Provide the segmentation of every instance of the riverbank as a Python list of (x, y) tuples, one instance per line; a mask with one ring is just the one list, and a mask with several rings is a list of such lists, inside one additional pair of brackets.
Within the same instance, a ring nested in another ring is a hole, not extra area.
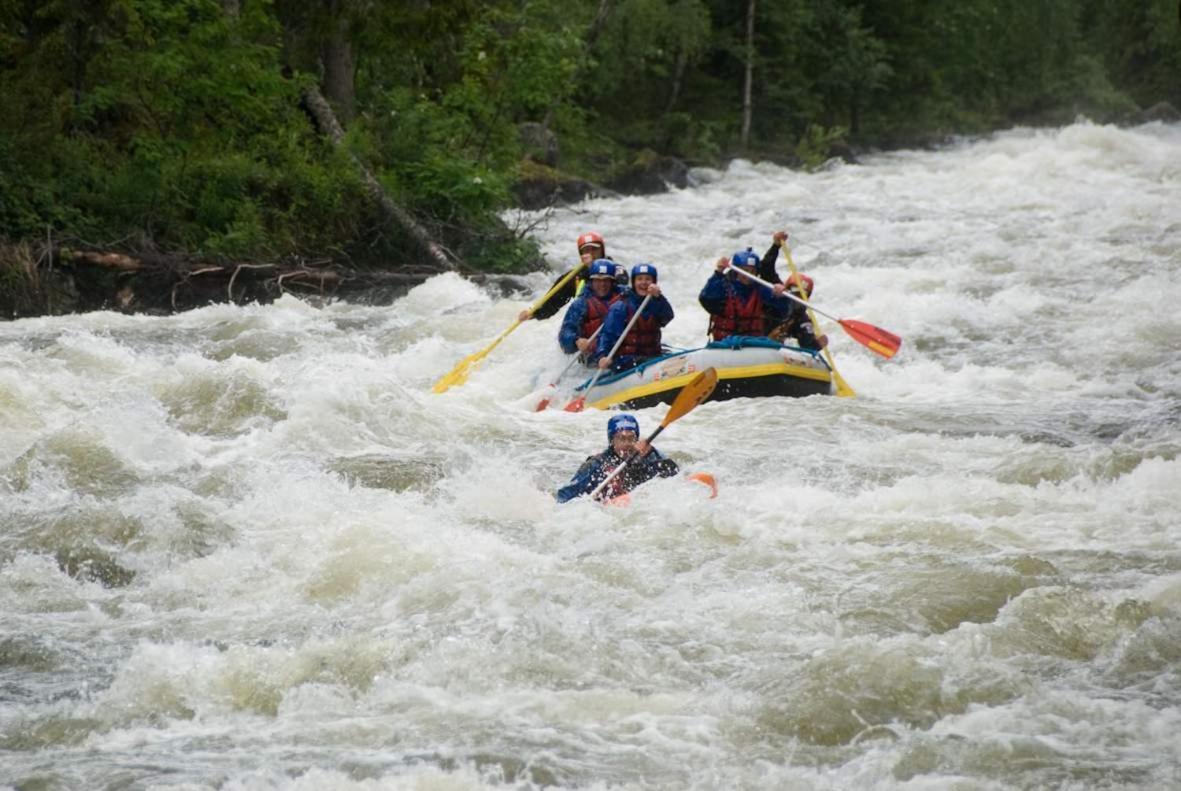
[[(65, 244), (50, 236), (43, 240), (0, 241), (0, 318), (8, 319), (101, 310), (162, 315), (218, 303), (269, 303), (285, 293), (308, 299), (336, 299), (365, 304), (388, 304), (427, 279), (447, 271), (456, 271), (474, 282), (486, 285), (502, 295), (524, 286), (521, 275), (542, 268), (560, 269), (564, 262), (549, 261), (538, 255), (515, 256), (509, 272), (489, 272), (467, 265), (459, 255), (429, 255), (428, 243), (406, 251), (407, 258), (396, 265), (371, 260), (360, 264), (328, 254), (306, 258), (288, 257), (276, 260), (234, 260), (182, 251), (163, 252), (126, 246), (98, 249)], [(611, 168), (611, 180), (601, 185), (564, 171), (536, 149), (520, 163), (511, 190), (516, 209), (542, 212), (590, 198), (654, 194), (693, 186), (689, 164), (679, 159), (643, 149)], [(1166, 102), (1122, 118), (1121, 127), (1181, 120), (1181, 112)], [(460, 239), (456, 246), (490, 243), (502, 246), (517, 245), (528, 230), (500, 228), (496, 239), (479, 239), (468, 229), (467, 239), (452, 229), (450, 240)], [(934, 150), (962, 139), (931, 133), (899, 140), (899, 148)], [(828, 152), (835, 158), (854, 165), (863, 156), (878, 151), (839, 146)], [(782, 152), (768, 152), (768, 162), (806, 170), (810, 162)], [(375, 187), (370, 194), (379, 203), (385, 195)]]

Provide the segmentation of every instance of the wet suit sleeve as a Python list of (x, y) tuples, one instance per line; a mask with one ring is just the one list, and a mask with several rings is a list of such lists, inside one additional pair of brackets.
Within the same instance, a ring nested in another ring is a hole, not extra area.
[(679, 473), (679, 467), (676, 462), (664, 455), (657, 449), (653, 448), (651, 452), (644, 459), (648, 466), (655, 471), (655, 475), (661, 477), (673, 477)]
[(576, 353), (578, 349), (576, 344), (587, 309), (587, 303), (585, 298), (579, 297), (572, 302), (563, 319), (558, 338), (562, 350), (568, 354)]
[(785, 343), (790, 339), (794, 339), (795, 345), (799, 348), (817, 352), (820, 348), (814, 333), (814, 328), (805, 308), (797, 303), (791, 301), (791, 307), (781, 324)]
[(558, 503), (563, 503), (580, 496), (590, 493), (605, 477), (602, 465), (601, 454), (587, 458), (579, 468), (569, 483), (557, 491), (555, 498)]
[(724, 274), (715, 271), (707, 281), (699, 295), (699, 303), (710, 315), (721, 315), (724, 311), (726, 300), (726, 279)]
[(666, 326), (674, 317), (674, 312), (670, 302), (662, 295), (650, 302), (645, 311), (645, 316), (650, 316), (655, 318), (661, 327)]
[(632, 461), (621, 475), (624, 479), (623, 490), (630, 491), (637, 486), (656, 477), (672, 477), (679, 473), (679, 467), (675, 461), (665, 456), (658, 450), (654, 448), (645, 457)]
[(783, 282), (776, 272), (776, 264), (780, 247), (773, 243), (761, 260), (757, 269), (757, 273), (759, 277), (773, 284)]
[(785, 296), (777, 296), (769, 289), (759, 286), (763, 302), (765, 315), (772, 324), (783, 323), (791, 314), (795, 303)]
[(820, 346), (815, 335), (814, 327), (804, 307), (799, 304), (795, 305), (799, 312), (796, 318), (796, 324), (794, 332), (794, 336), (797, 340), (800, 348), (815, 351), (819, 350)]
[[(572, 278), (560, 289), (552, 295), (533, 312), (533, 318), (539, 320), (547, 319), (554, 315), (565, 305), (577, 295), (577, 289), (583, 273), (587, 270), (585, 266), (581, 264), (574, 269), (579, 271), (579, 274)], [(572, 271), (568, 270), (555, 280), (555, 284)]]

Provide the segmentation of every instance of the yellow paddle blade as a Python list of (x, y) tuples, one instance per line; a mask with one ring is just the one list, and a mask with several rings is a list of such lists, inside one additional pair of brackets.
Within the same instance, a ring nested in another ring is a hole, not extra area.
[(661, 423), (661, 428), (666, 427), (674, 421), (685, 415), (708, 398), (716, 386), (718, 379), (718, 374), (714, 368), (710, 367), (701, 372), (681, 389)]
[[(832, 375), (836, 388), (836, 396), (841, 397), (855, 397), (855, 392), (842, 377), (836, 367), (831, 353), (826, 346), (823, 350), (823, 355)], [(809, 303), (809, 295), (804, 293), (802, 286), (799, 293), (804, 302), (808, 317), (814, 328), (819, 331), (819, 325)], [(792, 274), (798, 276), (798, 272), (789, 247), (785, 243), (781, 246)]]
[[(440, 378), (432, 388), (434, 393), (441, 393), (456, 385), (465, 383), (473, 367), (492, 351), (503, 339), (520, 325), (522, 321), (518, 319), (486, 348), (465, 358), (458, 363), (452, 371)], [(538, 300), (530, 307), (530, 313), (534, 312), (546, 302), (582, 270), (581, 264), (569, 271), (557, 282)]]
[(832, 362), (831, 356), (825, 349), (825, 355), (833, 375), (833, 380), (836, 386), (836, 395), (839, 397), (855, 397), (855, 393), (835, 368)]
[(487, 347), (462, 359), (449, 373), (440, 378), (432, 388), (434, 393), (442, 393), (454, 386), (466, 382), (472, 369), (485, 357), (509, 334), (522, 323), (518, 320), (499, 336)]
[(470, 374), (471, 366), (479, 362), (486, 355), (487, 350), (467, 356), (458, 363), (453, 370), (439, 379), (432, 388), (434, 393), (442, 393), (454, 386), (465, 383)]

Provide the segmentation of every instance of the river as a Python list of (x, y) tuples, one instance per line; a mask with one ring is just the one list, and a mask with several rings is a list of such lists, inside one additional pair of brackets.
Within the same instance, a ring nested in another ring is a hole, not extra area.
[[(616, 260), (654, 263), (677, 315), (664, 336), (674, 346), (700, 345), (707, 321), (695, 298), (717, 259), (788, 229), (796, 262), (817, 280), (815, 303), (835, 316), (864, 319), (904, 338), (898, 357), (881, 360), (825, 320), (837, 368), (858, 396), (706, 403), (670, 426), (656, 444), (686, 469), (714, 473), (719, 497), (682, 478), (648, 483), (625, 509), (551, 499), (585, 456), (605, 446), (605, 412), (531, 411), (531, 394), (561, 367), (556, 320), (526, 323), (495, 349), (465, 384), (434, 395), (431, 384), (499, 334), (553, 281), (553, 271), (530, 275), (531, 292), (500, 299), (451, 274), (428, 281), (391, 306), (317, 305), (286, 297), (269, 306), (214, 306), (165, 318), (101, 313), (0, 323), (0, 788), (463, 789), (491, 788), (898, 789), (1181, 788), (1181, 125), (1116, 128), (1082, 123), (1051, 130), (1017, 129), (932, 150), (883, 153), (809, 174), (739, 160), (723, 171), (697, 170), (698, 187), (657, 196), (591, 200), (530, 221), (551, 260), (572, 262), (578, 233), (599, 230)], [(665, 415), (659, 406), (637, 413), (645, 434)]]

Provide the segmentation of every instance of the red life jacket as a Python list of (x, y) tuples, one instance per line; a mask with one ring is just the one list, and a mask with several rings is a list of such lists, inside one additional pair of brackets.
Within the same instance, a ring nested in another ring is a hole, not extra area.
[(611, 294), (609, 299), (605, 301), (594, 294), (588, 295), (586, 300), (587, 308), (579, 332), (579, 338), (590, 338), (603, 323), (608, 313), (610, 306), (620, 299), (621, 295), (618, 290)]
[(761, 293), (756, 289), (751, 289), (749, 297), (743, 302), (732, 287), (728, 287), (726, 303), (722, 314), (711, 316), (709, 331), (714, 341), (719, 341), (731, 335), (762, 336), (768, 334)]
[[(641, 315), (635, 322), (625, 338), (616, 356), (636, 356), (644, 358), (656, 357), (662, 355), (661, 340), (662, 334), (661, 327), (654, 315), (650, 316)], [(635, 315), (637, 306), (628, 302), (627, 321)]]

